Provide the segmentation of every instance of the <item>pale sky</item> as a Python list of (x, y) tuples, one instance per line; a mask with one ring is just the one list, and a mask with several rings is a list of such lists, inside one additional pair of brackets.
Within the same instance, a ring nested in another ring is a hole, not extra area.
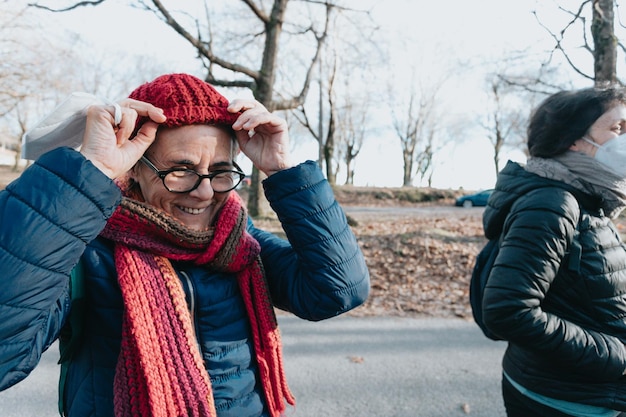
[[(480, 58), (488, 59), (501, 56), (503, 52), (532, 47), (536, 50), (549, 49), (553, 44), (530, 11), (538, 7), (540, 16), (560, 29), (561, 20), (548, 20), (549, 13), (557, 8), (552, 0), (517, 0), (513, 1), (493, 0), (449, 0), (443, 1), (421, 0), (354, 0), (355, 7), (363, 8), (373, 3), (373, 14), (384, 30), (398, 40), (397, 59), (423, 67), (425, 71), (437, 71), (437, 67), (429, 65), (442, 55), (473, 60)], [(198, 73), (199, 65), (192, 48), (181, 37), (150, 13), (129, 7), (125, 0), (107, 0), (101, 5), (52, 16), (46, 15), (45, 19), (58, 19), (61, 27), (81, 34), (84, 39), (111, 51), (111, 59), (115, 59), (115, 50), (139, 51), (167, 62), (169, 71)], [(484, 189), (491, 187), (495, 180), (491, 148), (484, 134), (468, 131), (467, 139), (441, 151), (437, 158), (433, 186), (440, 188)], [(400, 145), (392, 133), (383, 138), (368, 138), (357, 161), (356, 185), (400, 186), (402, 178)], [(462, 116), (480, 111), (483, 79), (469, 75), (451, 85), (449, 111)], [(313, 142), (297, 146), (295, 153), (298, 160), (317, 159), (317, 145)], [(201, 0), (178, 0), (176, 4), (202, 5)], [(517, 152), (504, 157), (524, 161), (521, 153)], [(393, 73), (394, 78), (402, 78), (401, 73)], [(568, 17), (556, 14), (559, 19)]]

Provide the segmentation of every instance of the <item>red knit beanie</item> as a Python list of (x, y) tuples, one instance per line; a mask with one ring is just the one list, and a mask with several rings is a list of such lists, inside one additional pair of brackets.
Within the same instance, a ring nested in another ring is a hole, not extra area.
[[(228, 100), (223, 96), (212, 86), (199, 78), (186, 74), (177, 74), (163, 75), (138, 87), (130, 94), (129, 98), (147, 102), (162, 109), (167, 119), (163, 124), (168, 127), (174, 127), (193, 124), (210, 124), (231, 126), (239, 115), (227, 112)], [(137, 129), (148, 119), (144, 117), (138, 120)]]

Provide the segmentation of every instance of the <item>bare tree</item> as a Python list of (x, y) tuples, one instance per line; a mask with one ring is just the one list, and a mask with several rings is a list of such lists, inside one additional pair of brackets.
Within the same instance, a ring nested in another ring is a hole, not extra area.
[[(353, 72), (342, 71), (341, 74), (345, 75), (343, 81), (343, 88), (339, 93), (336, 88), (336, 78), (339, 74), (337, 67), (338, 60), (334, 59), (329, 71), (327, 80), (319, 80), (320, 87), (319, 100), (319, 114), (323, 117), (318, 117), (317, 129), (305, 105), (301, 107), (298, 112), (293, 112), (294, 116), (299, 122), (318, 142), (320, 151), (320, 166), (325, 166), (328, 180), (333, 184), (337, 184), (337, 177), (342, 166), (345, 165), (347, 171), (346, 184), (353, 184), (354, 178), (355, 162), (364, 142), (369, 126), (368, 110), (371, 103), (371, 97), (367, 91), (364, 81), (359, 87), (352, 88), (355, 76)], [(324, 129), (324, 119), (327, 123), (327, 130)]]
[(507, 145), (511, 147), (517, 147), (524, 141), (520, 139), (524, 137), (523, 127), (525, 125), (528, 108), (519, 102), (519, 92), (512, 89), (508, 83), (499, 75), (495, 74), (488, 77), (488, 100), (489, 106), (483, 121), (480, 124), (486, 132), (494, 151), (493, 159), (496, 176), (500, 170), (500, 161), (502, 148)]
[[(336, 70), (339, 81), (331, 83), (339, 87), (328, 91), (328, 96), (335, 98), (329, 101), (329, 119), (333, 120), (335, 127), (335, 133), (333, 143), (335, 150), (333, 157), (336, 165), (335, 177), (343, 165), (346, 170), (346, 184), (353, 186), (357, 159), (365, 140), (366, 135), (374, 130), (371, 121), (371, 107), (375, 105), (376, 87), (372, 80), (377, 78), (374, 72), (379, 68), (375, 65), (371, 65), (372, 57), (381, 56), (375, 44), (365, 44), (357, 38), (347, 43), (342, 47), (333, 42), (336, 51), (335, 58), (341, 68)], [(347, 39), (346, 35), (335, 33), (334, 39), (340, 35), (342, 39)], [(357, 42), (361, 43), (361, 48), (354, 47)], [(327, 165), (331, 162), (327, 159)]]
[(30, 76), (37, 68), (31, 59), (37, 59), (37, 55), (33, 53), (34, 43), (20, 42), (19, 37), (33, 28), (26, 15), (26, 9), (22, 7), (18, 8), (6, 3), (0, 3), (0, 75), (0, 116), (4, 116), (13, 110), (17, 105), (27, 94), (28, 83), (32, 81)]
[(357, 104), (348, 95), (346, 104), (341, 110), (341, 116), (338, 118), (340, 126), (338, 138), (338, 149), (337, 160), (343, 160), (346, 170), (346, 185), (354, 185), (355, 166), (355, 162), (362, 148), (368, 127), (367, 123), (369, 102), (365, 100), (361, 101)]
[(416, 160), (416, 173), (419, 177), (421, 184), (426, 178), (426, 183), (428, 187), (432, 187), (433, 165), (433, 160), (435, 153), (435, 146), (434, 142), (436, 131), (434, 124), (426, 133), (424, 140), (424, 146), (422, 152), (419, 153)]
[(8, 2), (1, 2), (0, 7), (0, 58), (0, 112), (2, 129), (5, 133), (1, 145), (17, 153), (13, 169), (17, 170), (20, 163), (19, 155), (22, 135), (37, 119), (47, 104), (51, 110), (57, 98), (56, 93), (67, 86), (68, 72), (72, 68), (68, 63), (73, 61), (72, 51), (57, 44), (53, 38), (42, 34), (42, 30), (37, 21), (27, 8)]
[[(329, 108), (328, 127), (326, 131), (325, 140), (322, 141), (320, 135), (320, 143), (323, 143), (323, 156), (326, 167), (326, 175), (329, 182), (335, 186), (338, 167), (333, 162), (336, 152), (336, 135), (337, 131), (336, 127), (337, 115), (337, 104), (336, 95), (334, 89), (335, 82), (337, 75), (337, 59), (333, 60), (332, 68), (329, 74), (328, 85), (328, 102)], [(320, 99), (320, 117), (323, 113), (322, 101)], [(323, 127), (322, 122), (319, 127)]]
[[(28, 130), (28, 126), (27, 121), (23, 114), (19, 109), (19, 104), (15, 109), (19, 130), (19, 138)], [(15, 150), (16, 151), (15, 155), (14, 164), (12, 168), (12, 172), (18, 172), (20, 167), (21, 143), (19, 140), (17, 146)]]
[[(326, 72), (328, 79), (322, 79), (323, 67), (320, 60), (320, 73), (317, 81), (319, 86), (318, 97), (318, 107), (317, 122), (310, 116), (304, 103), (297, 110), (291, 113), (318, 143), (319, 155), (318, 163), (323, 170), (326, 166), (326, 176), (329, 183), (336, 185), (336, 180), (337, 168), (333, 161), (335, 157), (337, 106), (335, 88), (335, 84), (338, 68), (338, 61), (335, 54)], [(326, 129), (324, 123), (325, 103), (328, 107)]]
[[(194, 47), (206, 70), (206, 80), (215, 86), (249, 88), (255, 97), (271, 111), (293, 109), (303, 104), (310, 87), (312, 75), (329, 30), (329, 21), (334, 10), (340, 8), (338, 1), (305, 0), (294, 3), (295, 11), (293, 15), (287, 16), (288, 0), (274, 0), (270, 2), (250, 0), (241, 0), (234, 9), (214, 11), (205, 3), (205, 20), (201, 21), (199, 16), (187, 12), (174, 10), (174, 6), (167, 8), (161, 0), (140, 0), (137, 4), (153, 13)], [(300, 88), (292, 95), (283, 90), (277, 95), (276, 85), (279, 80), (283, 81), (280, 67), (286, 63), (290, 51), (285, 49), (290, 42), (289, 38), (297, 38), (299, 43), (298, 56), (309, 54), (303, 75), (300, 80)], [(261, 174), (254, 168), (248, 204), (249, 213), (253, 216), (263, 215), (269, 209), (260, 190)], [(68, 7), (54, 9), (39, 1), (33, 6), (55, 11), (67, 11), (83, 6), (101, 4), (106, 0), (76, 2)], [(243, 19), (247, 24), (235, 24)], [(241, 30), (237, 34), (232, 28)], [(232, 13), (225, 18), (224, 13)], [(228, 47), (236, 44), (236, 48)], [(219, 26), (217, 31), (212, 29)]]
[[(535, 11), (535, 15), (540, 25), (545, 28), (555, 42), (549, 61), (554, 53), (560, 53), (573, 70), (579, 75), (586, 79), (592, 80), (596, 85), (622, 83), (617, 76), (617, 57), (618, 49), (624, 51), (625, 47), (615, 34), (615, 16), (616, 0), (584, 0), (579, 4), (577, 9), (572, 10), (559, 6), (560, 10), (571, 18), (559, 31), (555, 31), (547, 26)], [(593, 74), (587, 73), (564, 45), (564, 41), (569, 37), (582, 38), (582, 48), (588, 52), (593, 60)], [(589, 12), (591, 16), (591, 23), (589, 24)], [(588, 38), (591, 34), (591, 42)]]
[[(366, 79), (363, 73), (368, 73), (371, 67), (367, 64), (377, 53), (373, 43), (366, 40), (371, 38), (371, 33), (365, 34), (365, 30), (376, 31), (373, 25), (361, 23), (357, 32), (348, 32), (345, 26), (333, 19), (331, 34), (324, 47), (318, 64), (317, 81), (318, 87), (317, 106), (309, 106), (305, 103), (291, 113), (318, 143), (319, 153), (318, 162), (321, 168), (325, 170), (328, 181), (332, 184), (336, 184), (337, 176), (347, 156), (349, 159), (350, 169), (353, 177), (354, 161), (361, 147), (355, 136), (356, 131), (352, 130), (351, 144), (347, 142), (350, 134), (344, 130), (350, 128), (351, 119), (362, 119), (361, 115), (351, 113), (362, 111), (365, 106), (354, 106), (355, 91), (363, 91), (371, 82), (371, 78)], [(345, 17), (345, 13), (337, 13), (336, 18)], [(350, 146), (351, 150), (346, 153), (346, 146)], [(371, 98), (364, 97), (363, 101)]]
[(406, 101), (401, 99), (399, 94), (390, 96), (394, 103), (390, 105), (393, 121), (393, 127), (401, 145), (403, 165), (403, 186), (412, 186), (418, 169), (422, 169), (422, 178), (425, 173), (424, 167), (431, 166), (434, 148), (432, 144), (438, 124), (436, 113), (436, 109), (441, 83), (435, 83), (426, 88), (417, 88), (413, 85), (407, 93)]
[[(24, 133), (55, 107), (73, 91), (82, 91), (92, 93), (104, 98), (117, 98), (128, 93), (128, 83), (137, 78), (129, 68), (147, 68), (142, 62), (148, 62), (153, 65), (154, 60), (142, 60), (138, 57), (126, 57), (117, 52), (117, 58), (130, 65), (122, 66), (116, 65), (105, 58), (107, 51), (100, 51), (85, 43), (76, 34), (66, 33), (51, 33), (34, 10), (8, 2), (0, 2), (0, 54), (4, 58), (0, 66), (0, 128), (4, 132), (0, 145), (8, 148), (16, 153), (13, 169), (18, 170), (23, 162), (20, 158), (21, 148), (21, 139)], [(143, 71), (142, 76), (148, 73)]]

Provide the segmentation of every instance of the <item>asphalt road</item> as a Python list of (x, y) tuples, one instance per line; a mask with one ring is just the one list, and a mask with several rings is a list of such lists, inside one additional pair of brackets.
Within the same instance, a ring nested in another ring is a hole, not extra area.
[(404, 206), (357, 206), (341, 205), (346, 213), (354, 217), (364, 219), (370, 218), (379, 219), (385, 219), (410, 216), (429, 217), (434, 216), (438, 217), (443, 216), (452, 216), (465, 217), (469, 216), (481, 218), (485, 207), (457, 207), (453, 205), (426, 205)]
[[(297, 399), (297, 407), (288, 411), (287, 417), (310, 417), (324, 415), (339, 417), (437, 417), (472, 416), (488, 417), (505, 416), (500, 393), (500, 362), (505, 346), (504, 342), (494, 342), (485, 338), (474, 323), (458, 319), (423, 319), (378, 317), (370, 318), (340, 317), (316, 323), (307, 322), (290, 316), (279, 316), (283, 338), (285, 367), (290, 386)], [(0, 394), (0, 417), (57, 417), (57, 348), (54, 344), (35, 371), (24, 381)]]

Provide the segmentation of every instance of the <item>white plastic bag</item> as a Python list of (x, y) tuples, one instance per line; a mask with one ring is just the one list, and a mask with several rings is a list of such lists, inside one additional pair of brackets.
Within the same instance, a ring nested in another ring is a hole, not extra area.
[(86, 118), (86, 110), (89, 106), (99, 104), (114, 104), (110, 101), (101, 99), (91, 94), (83, 92), (74, 92), (59, 105), (52, 112), (22, 136), (21, 158), (34, 160), (46, 152), (59, 147), (66, 146), (78, 149), (82, 143)]

